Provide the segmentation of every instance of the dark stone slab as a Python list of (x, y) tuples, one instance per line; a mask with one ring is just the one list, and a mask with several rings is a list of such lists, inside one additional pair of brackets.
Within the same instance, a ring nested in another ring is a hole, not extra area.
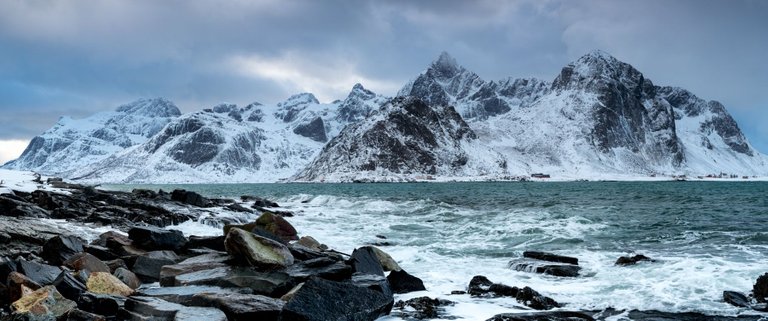
[(578, 265), (578, 258), (563, 256), (551, 253), (534, 251), (526, 251), (523, 253), (523, 257), (533, 259), (541, 260), (550, 262), (561, 263), (565, 263), (569, 264)]
[(389, 313), (393, 305), (392, 299), (379, 292), (365, 288), (356, 286), (350, 283), (344, 283), (325, 280), (318, 278), (312, 278), (303, 285), (286, 304), (283, 309), (281, 319), (283, 321), (328, 320), (354, 320), (358, 321), (368, 320), (372, 321)]

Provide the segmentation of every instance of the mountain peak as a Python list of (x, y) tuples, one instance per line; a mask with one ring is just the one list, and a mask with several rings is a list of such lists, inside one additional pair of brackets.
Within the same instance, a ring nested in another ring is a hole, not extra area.
[(352, 91), (360, 91), (365, 90), (365, 89), (362, 84), (358, 83), (356, 83), (353, 87)]
[(620, 65), (624, 63), (610, 54), (602, 50), (596, 49), (582, 56), (573, 63), (576, 67), (582, 66), (586, 67), (593, 66), (609, 66)]
[(457, 72), (460, 68), (455, 58), (454, 58), (449, 54), (445, 51), (443, 51), (436, 60), (434, 60), (430, 67), (436, 70), (443, 74), (453, 74)]
[(181, 113), (177, 106), (170, 100), (163, 98), (154, 98), (150, 99), (140, 99), (130, 103), (119, 106), (116, 111), (128, 114), (141, 115), (151, 117), (177, 117), (181, 115)]

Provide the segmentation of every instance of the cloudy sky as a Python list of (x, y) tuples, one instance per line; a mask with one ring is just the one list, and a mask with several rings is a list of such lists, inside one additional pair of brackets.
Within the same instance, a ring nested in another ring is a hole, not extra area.
[(721, 101), (732, 113), (752, 143), (762, 152), (768, 152), (768, 23), (768, 1), (709, 1), (705, 0), (649, 1), (564, 1), (550, 0), (512, 1), (439, 1), (191, 0), (3, 0), (0, 9), (0, 163), (17, 156), (30, 139), (53, 125), (60, 115), (83, 117), (143, 97), (168, 97), (185, 112), (198, 110), (219, 102), (246, 103), (252, 102), (275, 103), (297, 92), (313, 92), (322, 102), (344, 97), (357, 81), (377, 92), (392, 96), (398, 88), (425, 68), (442, 51), (450, 52), (461, 64), (488, 80), (506, 77), (539, 77), (551, 81), (564, 65), (591, 50), (601, 49), (634, 66), (657, 84), (681, 86), (703, 98)]

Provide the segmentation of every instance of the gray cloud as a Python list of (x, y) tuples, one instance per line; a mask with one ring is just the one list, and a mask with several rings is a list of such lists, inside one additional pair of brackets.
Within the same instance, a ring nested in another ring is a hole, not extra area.
[(224, 101), (244, 104), (255, 100), (271, 104), (299, 91), (314, 91), (323, 101), (342, 97), (356, 81), (384, 94), (393, 94), (399, 86), (418, 73), (443, 49), (451, 53), (464, 65), (487, 79), (533, 76), (551, 80), (563, 65), (592, 49), (603, 49), (638, 68), (657, 84), (682, 86), (707, 99), (720, 100), (731, 110), (753, 143), (761, 150), (768, 151), (767, 115), (760, 109), (768, 103), (762, 89), (768, 87), (768, 66), (763, 59), (768, 46), (764, 33), (768, 28), (768, 3), (760, 1), (527, 1), (280, 1), (183, 1), (12, 0), (0, 2), (0, 111), (5, 115), (0, 122), (0, 139), (27, 138), (51, 126), (60, 113), (80, 117), (141, 97), (164, 96), (176, 101), (186, 112)]

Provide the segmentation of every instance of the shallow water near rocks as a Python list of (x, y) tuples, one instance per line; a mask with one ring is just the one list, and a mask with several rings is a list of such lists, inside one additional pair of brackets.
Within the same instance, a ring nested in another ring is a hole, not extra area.
[[(256, 195), (276, 201), (286, 210), (294, 211), (296, 216), (288, 219), (302, 235), (310, 235), (345, 254), (366, 243), (388, 242), (394, 245), (380, 247), (395, 258), (406, 271), (423, 279), (428, 291), (397, 296), (396, 300), (426, 295), (458, 302), (445, 310), (460, 320), (484, 320), (496, 314), (521, 310), (521, 306), (512, 299), (477, 299), (462, 295), (447, 295), (454, 290), (464, 290), (473, 275), (485, 275), (492, 281), (520, 287), (528, 286), (567, 305), (568, 310), (634, 309), (676, 312), (695, 311), (709, 314), (734, 315), (747, 312), (722, 302), (722, 290), (733, 290), (747, 293), (758, 276), (768, 271), (768, 182), (575, 182), (525, 183), (506, 183), (318, 184), (114, 185), (105, 188), (127, 190), (137, 187), (169, 190), (181, 187), (207, 196), (236, 198), (242, 195)], [(564, 278), (515, 271), (507, 268), (507, 263), (527, 250), (547, 251), (579, 258), (582, 277)], [(657, 260), (627, 267), (614, 266), (617, 257), (633, 253), (643, 254)], [(187, 234), (220, 234), (220, 229), (193, 222), (176, 226)], [(399, 320), (392, 316), (383, 320)]]

